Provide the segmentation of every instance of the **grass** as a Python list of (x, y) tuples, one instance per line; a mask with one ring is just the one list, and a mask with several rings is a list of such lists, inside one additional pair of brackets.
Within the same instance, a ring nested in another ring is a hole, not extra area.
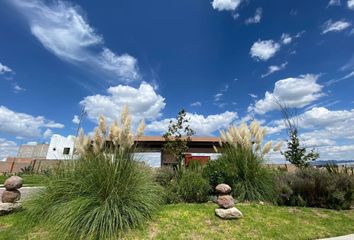
[[(213, 215), (216, 204), (207, 204), (177, 204), (164, 206), (154, 217), (145, 228), (132, 231), (125, 236), (125, 239), (134, 239), (138, 240), (143, 239), (236, 239), (240, 240), (245, 239), (299, 239), (315, 239), (342, 235), (354, 233), (354, 210), (343, 211), (339, 211), (323, 209), (292, 207), (281, 207), (269, 205), (245, 204), (238, 204), (237, 206), (244, 214), (244, 218), (234, 221), (228, 221), (222, 220)], [(32, 229), (24, 227), (21, 221), (24, 214), (22, 211), (16, 214), (0, 217), (0, 239), (8, 240), (35, 239), (60, 239), (60, 237), (50, 236), (44, 229), (39, 227)]]
[[(22, 178), (23, 178), (24, 187), (25, 186), (43, 186), (47, 178), (45, 175), (37, 174), (28, 174), (24, 175), (24, 174), (19, 176)], [(0, 186), (2, 186), (5, 181), (9, 176), (0, 175)]]

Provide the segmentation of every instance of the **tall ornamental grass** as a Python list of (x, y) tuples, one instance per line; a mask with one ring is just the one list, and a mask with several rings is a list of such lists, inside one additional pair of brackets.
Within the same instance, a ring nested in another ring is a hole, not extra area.
[[(161, 188), (154, 180), (150, 169), (133, 159), (133, 147), (134, 139), (130, 130), (130, 117), (126, 109), (122, 115), (122, 128), (120, 129), (116, 121), (107, 134), (104, 119), (100, 117), (100, 126), (95, 132), (93, 146), (81, 132), (76, 145), (76, 149), (79, 155), (77, 160), (65, 164), (55, 171), (50, 178), (47, 186), (40, 194), (30, 200), (27, 205), (29, 222), (44, 224), (53, 234), (61, 239), (119, 239), (126, 231), (144, 224), (146, 220), (150, 219), (153, 213), (161, 203)], [(108, 134), (111, 140), (109, 144), (104, 140)]]
[(256, 201), (263, 200), (272, 201), (275, 193), (273, 179), (273, 172), (264, 165), (264, 156), (273, 148), (273, 151), (278, 151), (282, 145), (278, 144), (273, 147), (272, 141), (263, 144), (263, 139), (266, 133), (265, 129), (260, 126), (258, 122), (254, 121), (248, 126), (243, 123), (238, 127), (232, 126), (226, 131), (221, 131), (221, 157), (216, 161), (210, 161), (204, 170), (204, 176), (208, 178), (210, 183), (214, 187), (220, 183), (226, 183), (233, 187), (233, 196), (240, 201)]

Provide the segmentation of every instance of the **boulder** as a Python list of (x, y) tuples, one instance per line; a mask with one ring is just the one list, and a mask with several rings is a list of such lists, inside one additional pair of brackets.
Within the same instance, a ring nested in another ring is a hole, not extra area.
[(225, 184), (221, 184), (217, 185), (215, 189), (217, 193), (222, 194), (227, 194), (231, 192), (231, 187), (229, 185)]
[(234, 208), (224, 209), (221, 208), (215, 209), (215, 214), (219, 217), (223, 219), (238, 219), (243, 217), (243, 215), (237, 208), (233, 207)]
[(16, 189), (11, 191), (7, 190), (3, 191), (2, 196), (2, 202), (5, 203), (13, 203), (19, 201), (21, 197), (21, 194), (19, 190)]
[(0, 216), (5, 215), (17, 210), (21, 209), (22, 207), (21, 203), (0, 203)]
[(6, 189), (7, 190), (13, 190), (21, 188), (23, 184), (23, 181), (21, 177), (17, 176), (12, 176), (6, 180), (4, 184), (4, 186)]
[(217, 205), (218, 203), (219, 207), (227, 209), (230, 208), (234, 207), (235, 203), (235, 202), (234, 198), (230, 195), (222, 195), (220, 196), (219, 196), (217, 200)]

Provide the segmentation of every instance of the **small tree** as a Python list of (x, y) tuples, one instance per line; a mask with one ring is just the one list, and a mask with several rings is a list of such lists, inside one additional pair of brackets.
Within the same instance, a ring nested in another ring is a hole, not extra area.
[(163, 148), (165, 152), (172, 154), (175, 159), (177, 160), (177, 164), (174, 165), (176, 175), (178, 181), (179, 180), (183, 171), (183, 167), (184, 154), (188, 149), (188, 142), (190, 142), (190, 137), (196, 133), (192, 130), (189, 124), (189, 120), (186, 116), (186, 112), (183, 108), (178, 114), (177, 118), (175, 122), (171, 120), (169, 124), (167, 132), (164, 133), (163, 136), (166, 142)]
[(300, 140), (298, 134), (298, 116), (296, 112), (291, 112), (285, 103), (280, 101), (279, 99), (275, 99), (276, 104), (278, 105), (283, 116), (284, 123), (286, 127), (287, 132), (289, 139), (287, 142), (287, 149), (285, 152), (281, 152), (285, 159), (296, 166), (301, 168), (308, 167), (310, 161), (313, 161), (319, 158), (319, 153), (312, 149), (308, 154), (305, 147), (301, 146)]
[(314, 161), (315, 160), (319, 157), (319, 153), (315, 152), (313, 148), (310, 153), (306, 153), (306, 148), (300, 146), (300, 141), (299, 141), (297, 129), (295, 129), (291, 131), (290, 130), (289, 135), (290, 139), (288, 140), (287, 145), (287, 149), (285, 152), (281, 152), (281, 153), (286, 159), (288, 161), (296, 166), (301, 168), (308, 167), (310, 161)]

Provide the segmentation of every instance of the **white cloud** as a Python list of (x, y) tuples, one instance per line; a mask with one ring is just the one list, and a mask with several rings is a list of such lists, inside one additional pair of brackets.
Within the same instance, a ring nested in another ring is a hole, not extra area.
[(133, 57), (127, 54), (125, 54), (118, 56), (108, 49), (104, 48), (103, 52), (101, 54), (99, 63), (101, 64), (103, 69), (116, 73), (117, 76), (122, 76), (127, 82), (131, 79), (139, 79), (140, 77), (138, 72), (139, 72), (137, 65), (137, 60)]
[(348, 8), (354, 10), (354, 0), (348, 0), (347, 3)]
[(80, 8), (69, 3), (61, 1), (56, 1), (48, 3), (36, 0), (15, 0), (11, 2), (26, 16), (29, 21), (30, 28), (32, 33), (42, 44), (45, 48), (61, 59), (79, 65), (83, 65), (111, 77), (118, 78), (122, 81), (131, 81), (139, 78), (136, 59), (126, 53), (120, 56), (115, 54), (103, 46), (103, 38), (88, 24), (86, 19), (79, 13)]
[(44, 133), (43, 134), (43, 138), (48, 139), (46, 138), (50, 138), (53, 134), (52, 130), (50, 129), (46, 129)]
[(263, 41), (259, 40), (253, 44), (250, 50), (250, 53), (252, 57), (258, 60), (266, 61), (267, 60), (274, 56), (280, 49), (280, 44), (275, 42), (272, 40), (265, 40)]
[(222, 93), (218, 93), (214, 95), (214, 102), (216, 102), (220, 101), (223, 96), (223, 94)]
[(281, 37), (281, 42), (286, 45), (291, 43), (292, 42), (292, 38), (289, 34), (283, 33)]
[(12, 72), (12, 69), (7, 66), (2, 64), (1, 62), (0, 64), (0, 74), (2, 74)]
[(272, 65), (268, 67), (268, 72), (266, 73), (261, 75), (262, 78), (266, 77), (278, 71), (285, 69), (285, 67), (286, 67), (288, 63), (286, 62), (282, 63), (282, 64), (278, 66), (276, 65)]
[(252, 98), (256, 98), (259, 97), (255, 94), (249, 93), (248, 95)]
[(110, 122), (120, 117), (120, 113), (124, 106), (127, 105), (133, 117), (133, 121), (137, 122), (142, 119), (153, 120), (157, 118), (161, 115), (161, 111), (165, 106), (164, 98), (156, 93), (153, 87), (147, 83), (142, 82), (139, 88), (123, 85), (119, 85), (114, 87), (110, 87), (107, 91), (108, 95), (98, 95), (100, 94), (85, 97), (80, 103), (84, 106), (90, 120), (96, 121), (101, 114), (105, 116)]
[(201, 102), (197, 101), (190, 104), (193, 108), (194, 107), (201, 106), (203, 104)]
[(323, 24), (322, 29), (322, 34), (325, 34), (331, 32), (338, 32), (342, 31), (351, 26), (351, 23), (343, 20), (341, 20), (334, 22), (330, 19)]
[(353, 160), (354, 154), (354, 145), (329, 145), (325, 146), (322, 146), (317, 148), (316, 150), (319, 152), (320, 156), (320, 160)]
[(16, 83), (14, 85), (14, 92), (17, 93), (24, 91), (25, 91), (27, 90), (23, 88)]
[[(232, 112), (226, 111), (226, 112), (219, 114), (204, 116), (199, 114), (191, 113), (187, 113), (186, 117), (190, 119), (189, 123), (192, 129), (196, 131), (196, 135), (202, 136), (211, 135), (216, 131), (226, 128), (233, 122), (237, 119), (238, 116), (236, 112)], [(154, 121), (147, 125), (146, 130), (147, 132), (162, 133), (166, 131), (168, 127), (170, 120), (176, 120), (172, 118), (170, 119), (165, 119), (158, 121)]]
[(328, 6), (340, 6), (341, 5), (341, 1), (339, 0), (330, 0), (328, 4)]
[(57, 123), (53, 121), (48, 120), (41, 116), (34, 117), (34, 116), (28, 114), (15, 112), (9, 109), (4, 106), (0, 106), (0, 133), (12, 134), (17, 137), (26, 137), (24, 138), (33, 137), (42, 137), (43, 135), (42, 130), (45, 128), (63, 128), (64, 126), (63, 124)]
[(307, 75), (302, 75), (296, 78), (289, 78), (280, 80), (276, 82), (273, 92), (266, 92), (264, 98), (256, 102), (248, 108), (248, 111), (253, 111), (259, 114), (264, 114), (267, 112), (278, 109), (278, 105), (276, 104), (276, 100), (279, 100), (285, 103), (288, 107), (293, 108), (300, 108), (305, 106), (315, 101), (324, 95), (321, 91), (323, 87), (317, 83), (318, 75), (306, 74)]
[(10, 141), (3, 138), (0, 138), (0, 159), (2, 159), (11, 156), (15, 156), (17, 155), (18, 147), (17, 145), (14, 141)]
[(262, 8), (257, 8), (254, 16), (249, 18), (245, 20), (245, 24), (249, 25), (250, 24), (255, 24), (260, 22), (262, 18)]
[(230, 11), (234, 11), (238, 8), (242, 1), (240, 0), (213, 0), (212, 3), (213, 9), (215, 9), (219, 11), (227, 10)]
[(73, 123), (75, 124), (79, 124), (80, 120), (78, 116), (79, 115), (74, 115), (73, 119), (72, 120)]

